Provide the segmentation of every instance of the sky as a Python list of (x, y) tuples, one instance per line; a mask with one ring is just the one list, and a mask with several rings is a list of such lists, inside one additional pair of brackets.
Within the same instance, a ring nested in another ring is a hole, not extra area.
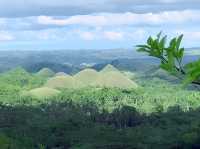
[(123, 48), (134, 48), (135, 45), (144, 43), (149, 35), (155, 35), (161, 31), (169, 36), (169, 38), (180, 34), (184, 34), (184, 39), (183, 43), (184, 47), (200, 47), (200, 0), (70, 0), (0, 0), (0, 50), (48, 50), (52, 49), (56, 50), (63, 49), (100, 49)]

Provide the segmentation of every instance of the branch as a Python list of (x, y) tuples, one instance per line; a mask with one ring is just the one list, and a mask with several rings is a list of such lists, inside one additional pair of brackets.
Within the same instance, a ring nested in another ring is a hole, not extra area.
[(193, 84), (200, 85), (200, 82), (194, 81), (190, 82)]

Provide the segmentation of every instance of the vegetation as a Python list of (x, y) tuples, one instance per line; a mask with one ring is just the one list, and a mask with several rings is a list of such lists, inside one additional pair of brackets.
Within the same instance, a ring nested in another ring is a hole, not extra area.
[[(49, 75), (42, 75), (28, 73), (24, 69), (20, 68), (0, 74), (0, 148), (3, 149), (147, 149), (151, 148), (156, 149), (167, 149), (180, 148), (187, 149), (200, 147), (200, 92), (191, 88), (182, 88), (182, 86), (174, 81), (175, 78), (166, 72), (159, 69), (152, 70), (144, 76), (135, 72), (126, 72), (122, 73), (115, 68), (109, 65), (102, 71), (98, 72), (88, 69), (74, 76), (81, 78), (86, 83), (91, 78), (87, 75), (99, 74), (95, 79), (95, 86), (87, 86), (80, 87), (80, 84), (75, 84), (76, 88), (72, 88), (75, 77), (67, 75), (49, 77)], [(186, 66), (181, 67), (188, 74), (194, 70), (185, 68), (190, 66)], [(175, 73), (182, 73), (174, 68)], [(175, 66), (180, 69), (179, 65)]]
[(42, 87), (40, 88), (36, 88), (29, 91), (25, 91), (21, 94), (26, 97), (30, 97), (40, 99), (46, 99), (48, 98), (57, 96), (60, 92), (59, 90), (58, 92), (58, 90), (46, 87)]
[(138, 51), (141, 52), (147, 52), (149, 55), (160, 59), (161, 63), (160, 67), (161, 66), (164, 69), (171, 72), (175, 72), (178, 71), (183, 72), (182, 63), (183, 56), (184, 52), (184, 48), (180, 48), (181, 40), (182, 42), (183, 35), (181, 35), (178, 37), (171, 40), (168, 46), (166, 46), (167, 38), (167, 36), (162, 37), (160, 32), (157, 36), (157, 38), (153, 39), (151, 36), (148, 38), (147, 43), (146, 45), (140, 45), (136, 46), (139, 47)]
[[(138, 84), (143, 87), (133, 90), (122, 89), (116, 88), (97, 88), (67, 89), (62, 90), (58, 96), (45, 98), (38, 98), (33, 96), (29, 97), (24, 97), (18, 96), (9, 100), (1, 100), (0, 109), (0, 115), (1, 121), (0, 128), (0, 146), (6, 149), (17, 149), (64, 148), (68, 148), (72, 149), (76, 148), (87, 149), (103, 148), (114, 149), (123, 148), (127, 149), (138, 148), (153, 148), (157, 149), (164, 148), (190, 148), (199, 146), (198, 139), (199, 141), (200, 122), (199, 118), (200, 94), (198, 91), (191, 91), (183, 89), (178, 85), (173, 85), (166, 81), (156, 78), (147, 80), (138, 80)], [(11, 93), (12, 89), (7, 91)], [(36, 95), (40, 95), (37, 91)]]
[(136, 89), (138, 86), (135, 82), (131, 80), (123, 74), (121, 72), (117, 71), (109, 71), (111, 72), (107, 71), (109, 72), (101, 72), (101, 73), (98, 78), (97, 78), (93, 84), (94, 86), (107, 87), (113, 88), (114, 87), (124, 89)]
[(183, 62), (182, 64), (184, 53), (185, 48), (180, 47), (182, 39), (183, 39), (183, 35), (181, 35), (170, 40), (169, 45), (167, 45), (167, 36), (162, 37), (160, 32), (155, 39), (150, 36), (147, 41), (147, 44), (143, 45), (138, 45), (138, 51), (140, 52), (144, 52), (149, 54), (149, 56), (152, 56), (157, 58), (160, 59), (160, 67), (180, 77), (183, 77), (184, 75), (184, 84), (192, 83), (200, 85), (199, 79), (200, 75), (200, 70), (199, 72), (200, 65), (200, 61), (192, 62), (183, 66)]
[(63, 72), (59, 72), (54, 75), (56, 76), (66, 76), (67, 74)]
[(198, 148), (199, 132), (200, 131), (199, 124), (199, 114), (200, 116), (199, 110), (192, 111), (185, 113), (177, 108), (172, 108), (166, 113), (155, 113), (149, 116), (142, 115), (136, 112), (134, 108), (128, 106), (117, 109), (111, 113), (104, 112), (100, 113), (95, 109), (98, 107), (90, 106), (85, 107), (76, 105), (69, 103), (54, 103), (35, 107), (31, 106), (20, 106), (10, 107), (1, 105), (0, 112), (2, 120), (1, 121), (1, 130), (0, 145), (6, 149), (21, 149), (60, 148), (72, 148), (70, 149), (79, 148), (83, 149), (85, 148), (89, 149), (102, 148), (115, 149), (150, 148), (166, 149), (171, 148)]
[(110, 64), (106, 65), (101, 71), (103, 73), (108, 72), (112, 71), (110, 72), (114, 71), (118, 71), (118, 69), (117, 69), (113, 66)]
[(81, 71), (75, 75), (74, 76), (75, 79), (83, 83), (83, 84), (90, 85), (94, 82), (95, 82), (95, 80), (99, 77), (99, 73), (93, 69), (85, 69)]
[(55, 75), (55, 71), (54, 73), (51, 69), (47, 68), (44, 68), (40, 70), (37, 74), (38, 76), (45, 77), (53, 77)]
[(113, 87), (125, 89), (130, 88), (137, 88), (138, 86), (134, 81), (128, 78), (128, 77), (112, 66), (111, 65), (107, 65), (102, 71), (98, 72), (93, 69), (85, 69), (79, 72), (73, 76), (66, 75), (64, 76), (56, 76), (49, 79), (45, 85), (46, 86), (51, 88), (60, 89), (64, 88), (75, 89), (92, 86), (95, 87)]
[(72, 77), (72, 76), (67, 75), (65, 76), (58, 76), (50, 78), (45, 85), (46, 86), (52, 88), (58, 89), (67, 88), (76, 88), (81, 87), (85, 84), (83, 84)]

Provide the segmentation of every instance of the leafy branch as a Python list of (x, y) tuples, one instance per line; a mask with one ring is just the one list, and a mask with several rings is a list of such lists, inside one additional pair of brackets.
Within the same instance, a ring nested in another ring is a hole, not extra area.
[(200, 60), (195, 62), (190, 63), (183, 66), (183, 59), (185, 48), (181, 47), (181, 43), (183, 38), (183, 34), (170, 40), (170, 41), (167, 45), (167, 36), (162, 36), (162, 32), (161, 32), (155, 37), (157, 38), (154, 38), (150, 36), (147, 40), (146, 44), (141, 45), (137, 45), (137, 51), (146, 53), (150, 56), (160, 59), (160, 67), (171, 73), (180, 77), (184, 76), (184, 84), (192, 83), (200, 85), (200, 79), (199, 81), (200, 75)]

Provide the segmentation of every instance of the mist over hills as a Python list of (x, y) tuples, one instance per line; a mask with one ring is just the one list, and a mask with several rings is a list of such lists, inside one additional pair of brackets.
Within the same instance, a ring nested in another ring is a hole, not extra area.
[(143, 57), (143, 55), (141, 55), (133, 50), (115, 49), (111, 50), (68, 50), (46, 51), (11, 51), (13, 52), (7, 51), (0, 51), (0, 72), (6, 71), (13, 68), (20, 66), (26, 69), (27, 71), (32, 72), (37, 72), (41, 69), (45, 67), (49, 68), (56, 72), (64, 72), (69, 74), (73, 74), (78, 72), (82, 69), (86, 67), (89, 67), (98, 64), (110, 63), (114, 60), (119, 59), (133, 59), (136, 57)]
[[(130, 49), (109, 49), (105, 50), (55, 50), (45, 51), (47, 50), (41, 51), (21, 51), (23, 50), (15, 51), (0, 51), (0, 73), (20, 66), (24, 68), (29, 72), (33, 72), (33, 73), (37, 72), (43, 68), (49, 68), (56, 72), (64, 72), (68, 74), (74, 74), (85, 68), (93, 68), (99, 70), (106, 66), (107, 64), (111, 64), (120, 70), (141, 71), (146, 71), (146, 69), (150, 69), (154, 66), (158, 64), (158, 60), (139, 53), (134, 50)], [(183, 58), (185, 63), (195, 60), (199, 58), (200, 52), (192, 48), (186, 50), (187, 55)], [(197, 49), (199, 48), (194, 48)]]

